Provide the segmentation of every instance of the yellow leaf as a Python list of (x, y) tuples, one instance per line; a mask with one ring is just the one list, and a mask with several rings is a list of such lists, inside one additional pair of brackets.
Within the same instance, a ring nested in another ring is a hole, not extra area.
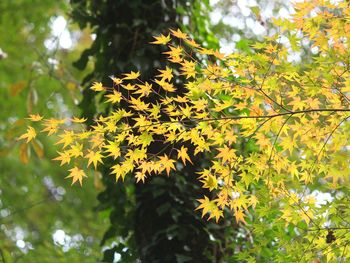
[(28, 119), (31, 121), (35, 122), (39, 121), (43, 119), (43, 117), (38, 114), (30, 114)]
[(103, 148), (107, 149), (104, 151), (110, 154), (106, 156), (111, 156), (115, 159), (119, 157), (121, 155), (119, 142), (108, 141), (108, 145), (103, 146)]
[(217, 206), (214, 201), (211, 201), (208, 197), (204, 196), (204, 199), (200, 199), (196, 200), (201, 204), (195, 209), (197, 210), (202, 209), (202, 218), (208, 213), (210, 214), (208, 220), (214, 217), (217, 223), (221, 216), (222, 217), (223, 217), (223, 213)]
[(120, 164), (116, 164), (111, 167), (112, 171), (110, 174), (115, 174), (116, 178), (116, 181), (118, 181), (120, 177), (121, 178), (122, 178), (123, 182), (126, 174), (126, 173), (122, 168)]
[(116, 181), (118, 181), (120, 177), (124, 181), (126, 174), (134, 170), (134, 166), (132, 162), (133, 161), (128, 160), (126, 161), (125, 161), (120, 165), (121, 164), (117, 164), (111, 167), (112, 170), (111, 174), (115, 174), (116, 176)]
[(113, 77), (110, 77), (115, 85), (118, 85), (122, 83), (123, 82), (122, 79), (117, 78)]
[(214, 176), (210, 174), (210, 175), (207, 176), (205, 180), (202, 180), (203, 184), (204, 182), (203, 188), (208, 188), (210, 192), (211, 191), (215, 189), (217, 189), (218, 185), (218, 182), (216, 176)]
[(81, 118), (73, 117), (71, 120), (72, 122), (77, 123), (83, 123), (88, 119), (86, 118)]
[(165, 70), (157, 70), (162, 74), (157, 75), (157, 77), (161, 77), (163, 82), (163, 80), (171, 81), (172, 77), (173, 79), (172, 69), (167, 67), (167, 65)]
[(90, 150), (88, 154), (84, 157), (87, 158), (88, 158), (88, 166), (92, 163), (93, 163), (95, 170), (97, 166), (98, 161), (99, 162), (103, 164), (103, 162), (101, 158), (103, 158), (103, 156), (100, 151), (96, 151), (96, 152)]
[(128, 157), (129, 157), (130, 161), (137, 163), (138, 163), (142, 160), (146, 159), (147, 155), (146, 153), (146, 149), (144, 148), (138, 149), (140, 148), (137, 148), (133, 150), (129, 149), (125, 156)]
[(180, 46), (173, 47), (175, 46), (170, 46), (170, 51), (167, 51), (163, 53), (169, 55), (169, 61), (176, 63), (178, 63), (182, 61), (182, 58), (181, 60), (180, 56), (183, 52), (183, 48)]
[(217, 158), (222, 158), (222, 162), (225, 163), (227, 161), (231, 161), (236, 157), (235, 150), (236, 149), (230, 148), (225, 145), (223, 148), (220, 148), (218, 149), (219, 153), (216, 157)]
[(138, 111), (145, 111), (149, 109), (149, 105), (151, 104), (147, 103), (147, 104), (139, 98), (135, 99), (136, 98), (131, 97), (130, 102), (132, 105), (131, 107)]
[(17, 140), (26, 139), (27, 139), (26, 143), (30, 142), (31, 140), (35, 138), (37, 134), (36, 133), (35, 129), (33, 127), (29, 126), (28, 125), (27, 131), (26, 133), (20, 136)]
[(117, 103), (119, 103), (120, 102), (122, 98), (122, 94), (120, 92), (113, 90), (113, 94), (108, 94), (104, 96), (108, 98), (109, 99), (105, 102), (110, 102), (114, 104)]
[(162, 170), (166, 170), (168, 176), (169, 176), (170, 172), (171, 169), (175, 170), (175, 165), (174, 167), (175, 160), (169, 159), (167, 155), (166, 154), (164, 155), (159, 157), (159, 161), (161, 165), (161, 169), (160, 173)]
[(101, 82), (94, 82), (90, 89), (95, 91), (97, 92), (105, 90)]
[(181, 74), (186, 76), (186, 80), (187, 79), (191, 77), (196, 77), (196, 68), (195, 70), (196, 63), (193, 61), (184, 60), (182, 63), (179, 63), (182, 65), (181, 69), (182, 73)]
[(64, 144), (63, 147), (63, 149), (72, 143), (74, 139), (74, 132), (72, 131), (66, 131), (65, 129), (64, 134), (61, 134), (57, 137), (61, 138), (58, 142), (54, 143), (57, 145), (58, 144)]
[(124, 74), (125, 78), (124, 76), (123, 80), (130, 80), (137, 79), (140, 75), (140, 74), (137, 70), (137, 72), (130, 71), (132, 72)]
[(185, 164), (186, 164), (186, 160), (187, 160), (192, 164), (193, 164), (191, 160), (190, 159), (190, 158), (187, 153), (188, 149), (186, 147), (182, 146), (180, 150), (178, 150), (178, 156), (179, 160), (181, 157), (182, 162)]
[(167, 82), (162, 79), (163, 80), (155, 80), (156, 83), (164, 89), (164, 90), (168, 92), (172, 92), (176, 91), (176, 90), (173, 85), (173, 84)]
[(255, 195), (251, 195), (249, 200), (249, 204), (254, 208), (255, 208), (256, 204), (259, 202), (256, 196)]
[(201, 46), (192, 39), (186, 39), (185, 42), (189, 45), (195, 48), (197, 48)]
[(293, 98), (293, 100), (287, 105), (291, 105), (292, 107), (292, 111), (302, 110), (304, 109), (306, 105), (304, 101), (302, 101), (300, 97), (297, 96)]
[(70, 170), (69, 169), (70, 173), (67, 177), (64, 178), (72, 178), (72, 186), (75, 182), (79, 181), (79, 182), (82, 187), (82, 181), (84, 177), (87, 177), (84, 171), (76, 167), (75, 167), (71, 169)]
[(146, 177), (147, 177), (145, 173), (140, 172), (136, 172), (135, 174), (136, 182), (139, 183), (137, 182), (142, 181), (144, 184)]
[(237, 222), (237, 223), (241, 222), (245, 224), (246, 224), (246, 222), (244, 218), (245, 215), (244, 214), (241, 210), (236, 210), (235, 213), (235, 218)]
[(135, 85), (133, 85), (129, 83), (126, 85), (122, 85), (120, 86), (127, 90), (131, 91), (136, 89)]
[(82, 157), (83, 155), (82, 148), (83, 150), (83, 145), (78, 143), (75, 143), (77, 144), (71, 146), (71, 147), (68, 151), (70, 155), (71, 156), (76, 158), (80, 156)]
[(187, 34), (182, 32), (180, 29), (177, 29), (177, 31), (170, 29), (171, 34), (176, 37), (180, 39), (187, 39)]
[(40, 132), (48, 132), (48, 136), (49, 135), (55, 134), (58, 130), (59, 126), (59, 124), (62, 124), (66, 121), (63, 119), (48, 119), (44, 121), (43, 125), (45, 128)]
[(69, 164), (71, 159), (71, 155), (69, 151), (66, 151), (62, 152), (56, 152), (60, 155), (52, 160), (61, 161), (60, 166), (61, 166), (66, 163)]
[(152, 84), (147, 83), (149, 82), (144, 82), (146, 83), (142, 85), (138, 84), (139, 89), (138, 89), (134, 92), (132, 93), (135, 94), (140, 94), (140, 98), (144, 96), (148, 96), (151, 93), (152, 89)]
[(214, 56), (220, 60), (223, 60), (225, 58), (225, 54), (221, 53), (217, 50), (213, 53)]
[(156, 40), (152, 42), (149, 43), (153, 44), (157, 44), (164, 45), (168, 43), (170, 40), (171, 42), (170, 34), (167, 35), (169, 36), (165, 36), (161, 34), (160, 36), (156, 37), (156, 36), (154, 37)]

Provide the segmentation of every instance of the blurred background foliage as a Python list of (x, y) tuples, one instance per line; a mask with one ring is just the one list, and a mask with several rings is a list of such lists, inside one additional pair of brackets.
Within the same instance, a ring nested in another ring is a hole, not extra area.
[[(235, 262), (232, 256), (240, 247), (240, 230), (229, 215), (217, 224), (201, 219), (199, 213), (195, 213), (196, 199), (204, 193), (197, 183), (195, 172), (201, 167), (208, 165), (207, 156), (200, 156), (194, 163), (168, 178), (152, 178), (144, 184), (135, 184), (132, 175), (123, 183), (116, 183), (114, 179), (106, 175), (111, 163), (107, 163), (99, 172), (91, 171), (83, 189), (78, 186), (70, 187), (69, 182), (64, 179), (68, 171), (51, 160), (56, 154), (55, 147), (50, 139), (39, 135), (34, 143), (27, 146), (15, 140), (23, 132), (28, 114), (39, 113), (47, 117), (85, 116), (91, 120), (99, 114), (110, 111), (87, 89), (92, 81), (110, 82), (109, 76), (140, 69), (145, 80), (157, 73), (156, 68), (164, 67), (165, 62), (162, 48), (149, 45), (153, 35), (167, 32), (169, 28), (180, 28), (206, 47), (217, 49), (221, 46), (221, 51), (249, 50), (249, 39), (255, 39), (269, 33), (265, 29), (270, 16), (260, 13), (260, 9), (269, 5), (269, 1), (243, 1), (128, 0), (74, 0), (68, 1), (42, 0), (2, 0), (0, 4), (0, 95), (2, 99), (0, 118), (0, 259), (6, 262), (95, 262), (99, 260), (127, 262)], [(277, 0), (272, 8), (276, 14), (285, 5)], [(232, 19), (240, 15), (243, 25), (235, 23)], [(256, 22), (262, 27), (259, 32), (252, 32)]]
[(52, 0), (42, 1), (13, 0), (0, 2), (0, 47), (1, 51), (0, 66), (0, 95), (1, 99), (0, 126), (0, 261), (9, 262), (95, 262), (101, 257), (99, 243), (103, 233), (108, 215), (94, 212), (93, 208), (96, 204), (96, 195), (100, 188), (94, 180), (90, 180), (84, 188), (70, 186), (64, 178), (67, 171), (51, 161), (56, 154), (54, 145), (48, 138), (39, 135), (37, 140), (27, 147), (16, 141), (16, 137), (23, 132), (28, 114), (37, 113), (47, 116), (69, 116), (75, 113), (79, 114), (76, 104), (81, 98), (79, 84), (84, 73), (74, 68), (72, 64), (80, 55), (81, 51), (91, 44), (91, 37), (88, 30), (82, 31), (71, 23), (67, 23), (67, 28), (76, 43), (72, 49), (62, 48), (59, 35), (54, 31), (52, 26), (58, 18), (69, 21), (69, 2)]

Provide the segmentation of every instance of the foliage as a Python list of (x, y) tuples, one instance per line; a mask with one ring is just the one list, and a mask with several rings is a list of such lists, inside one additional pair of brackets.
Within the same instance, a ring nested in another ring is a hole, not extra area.
[[(139, 72), (131, 72), (112, 78), (114, 86), (108, 87), (97, 81), (90, 87), (107, 103), (113, 104), (113, 110), (104, 115), (96, 116), (88, 130), (79, 123), (63, 127), (67, 120), (45, 119), (41, 121), (45, 131), (60, 135), (58, 144), (63, 144), (61, 155), (75, 170), (92, 164), (95, 168), (109, 158), (117, 160), (109, 172), (118, 180), (124, 180), (133, 171), (136, 181), (144, 182), (151, 176), (169, 176), (174, 169), (180, 171), (185, 166), (190, 165), (198, 154), (204, 153), (211, 157), (211, 163), (198, 172), (198, 179), (211, 193), (197, 200), (202, 214), (219, 221), (226, 213), (233, 213), (237, 223), (242, 226), (242, 245), (236, 249), (238, 260), (251, 262), (272, 260), (277, 262), (323, 260), (330, 262), (349, 259), (348, 241), (349, 209), (347, 205), (349, 180), (348, 152), (349, 72), (348, 38), (350, 26), (348, 19), (350, 10), (346, 1), (335, 4), (326, 1), (314, 1), (295, 4), (297, 11), (292, 21), (281, 19), (274, 21), (279, 28), (279, 32), (261, 42), (254, 43), (249, 51), (226, 56), (212, 49), (203, 48), (179, 30), (170, 30), (173, 40), (167, 35), (155, 37), (155, 44), (167, 45), (168, 49), (165, 53), (172, 66), (159, 69), (159, 74), (150, 81), (143, 81)], [(288, 62), (289, 48), (280, 43), (283, 36), (289, 40), (291, 50), (301, 50), (301, 40), (307, 39), (318, 52), (305, 58), (302, 64)], [(329, 193), (332, 198), (325, 203), (318, 203), (314, 190)], [(22, 138), (30, 140), (35, 130), (31, 128)], [(164, 143), (162, 148), (154, 149), (151, 144), (158, 141)], [(184, 79), (184, 85), (178, 86), (175, 79)], [(73, 180), (82, 179), (74, 173)], [(198, 54), (198, 58), (193, 57), (193, 53)]]
[[(187, 166), (177, 173), (181, 176), (151, 178), (143, 184), (136, 184), (130, 175), (123, 183), (115, 183), (114, 179), (108, 175), (109, 169), (115, 162), (112, 158), (104, 159), (104, 166), (97, 166), (103, 175), (103, 181), (106, 188), (98, 195), (99, 203), (97, 209), (105, 214), (109, 214), (110, 224), (100, 244), (110, 247), (104, 253), (104, 261), (113, 262), (115, 253), (120, 254), (122, 262), (134, 262), (138, 260), (145, 262), (181, 262), (195, 259), (202, 262), (207, 262), (212, 258), (219, 259), (226, 247), (227, 240), (223, 238), (225, 230), (225, 223), (220, 227), (214, 224), (206, 224), (200, 220), (200, 216), (193, 212), (196, 205), (195, 198), (203, 192), (195, 177), (195, 172), (200, 169), (200, 164), (207, 161), (202, 156), (197, 156), (198, 160), (194, 166)], [(92, 72), (85, 77), (83, 84), (86, 88), (83, 93), (83, 99), (80, 104), (83, 116), (88, 118), (87, 122), (90, 126), (94, 117), (111, 111), (111, 105), (103, 102), (89, 87), (92, 81), (98, 79), (112, 86), (112, 81), (108, 76), (118, 75), (124, 72), (142, 70), (145, 81), (156, 73), (156, 67), (165, 67), (165, 58), (161, 54), (165, 48), (161, 46), (144, 45), (152, 40), (152, 35), (170, 28), (181, 26), (185, 31), (190, 31), (194, 38), (210, 47), (216, 47), (216, 41), (208, 29), (208, 19), (209, 1), (191, 1), (190, 6), (188, 1), (143, 1), (138, 0), (126, 1), (110, 1), (106, 0), (90, 1), (76, 1), (72, 1), (72, 18), (83, 28), (90, 27), (96, 38), (90, 48), (84, 51), (81, 57), (75, 64), (78, 68), (85, 68), (87, 62), (93, 62), (94, 68)], [(151, 145), (156, 149), (163, 146), (161, 142), (155, 142)], [(230, 239), (234, 239), (235, 235), (230, 235)], [(158, 211), (150, 214), (149, 211)], [(229, 228), (229, 232), (235, 231)]]
[[(108, 217), (104, 219), (92, 210), (96, 202), (98, 184), (91, 180), (88, 188), (67, 190), (68, 186), (64, 177), (65, 169), (53, 166), (51, 160), (56, 154), (54, 143), (50, 138), (35, 138), (28, 145), (16, 140), (22, 131), (26, 115), (38, 112), (46, 116), (56, 116), (57, 112), (68, 116), (77, 110), (74, 102), (79, 99), (79, 82), (84, 73), (75, 69), (70, 65), (80, 54), (79, 50), (87, 47), (92, 41), (81, 39), (87, 35), (81, 32), (79, 44), (69, 50), (60, 48), (59, 37), (53, 38), (50, 25), (59, 17), (64, 17), (69, 8), (66, 1), (12, 0), (10, 1), (0, 1), (0, 31), (1, 35), (0, 46), (0, 96), (2, 100), (0, 115), (0, 236), (0, 262), (66, 262), (95, 262), (100, 255), (99, 241), (104, 222), (108, 222)], [(64, 231), (65, 242), (56, 243), (52, 235), (58, 230)], [(52, 39), (52, 49), (47, 49), (46, 44), (48, 39)], [(34, 162), (28, 162), (32, 156), (38, 157)], [(74, 31), (74, 26), (68, 29)], [(76, 216), (78, 210), (80, 217)]]

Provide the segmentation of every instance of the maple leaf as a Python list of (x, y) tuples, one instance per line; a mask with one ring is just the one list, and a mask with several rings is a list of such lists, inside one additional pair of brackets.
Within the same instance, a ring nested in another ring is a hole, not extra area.
[(145, 83), (141, 85), (140, 84), (136, 85), (140, 88), (134, 92), (132, 93), (135, 94), (140, 94), (140, 97), (148, 96), (151, 93), (152, 89), (152, 84), (150, 84), (147, 82), (145, 82)]
[(63, 118), (62, 120), (56, 119), (47, 119), (49, 120), (45, 120), (45, 123), (44, 121), (43, 125), (45, 128), (40, 131), (43, 132), (48, 132), (48, 134), (49, 136), (56, 133), (58, 131), (59, 125), (64, 123), (65, 121)]
[(221, 53), (217, 50), (213, 53), (214, 56), (220, 60), (224, 60), (225, 56), (225, 54)]
[[(104, 130), (108, 132), (112, 133), (116, 132), (117, 128), (117, 126), (113, 120), (108, 120), (110, 121), (105, 122)], [(100, 142), (97, 146), (103, 145), (104, 144), (103, 140), (101, 140), (101, 144)]]
[(119, 103), (120, 102), (122, 98), (122, 94), (120, 92), (113, 90), (113, 94), (107, 94), (104, 96), (108, 98), (109, 99), (105, 101), (107, 102), (110, 102), (114, 104), (117, 103)]
[(162, 79), (163, 80), (155, 80), (156, 83), (164, 89), (164, 90), (168, 92), (172, 92), (176, 91), (176, 90), (173, 85), (173, 84), (167, 82)]
[(193, 164), (190, 158), (187, 153), (188, 149), (186, 147), (182, 146), (180, 150), (178, 150), (178, 156), (179, 160), (181, 157), (182, 162), (185, 164), (186, 164), (186, 160), (187, 160), (192, 164)]
[(244, 213), (239, 209), (235, 211), (235, 218), (237, 223), (241, 222), (245, 224), (246, 224), (246, 222), (244, 218), (245, 214), (244, 216)]
[(145, 173), (140, 172), (136, 172), (135, 174), (136, 182), (137, 184), (140, 180), (141, 181), (144, 183), (146, 178), (147, 177)]
[(141, 115), (137, 118), (133, 118), (133, 119), (135, 122), (134, 127), (146, 127), (150, 125), (151, 125), (152, 122), (149, 121), (146, 117), (147, 116)]
[(90, 131), (83, 131), (79, 133), (76, 133), (77, 138), (82, 139), (82, 140), (86, 139), (90, 136), (92, 132)]
[(259, 202), (256, 196), (255, 195), (251, 195), (249, 201), (250, 205), (254, 208), (255, 208), (257, 203)]
[(208, 188), (210, 192), (211, 191), (215, 189), (217, 189), (218, 185), (218, 182), (216, 176), (210, 175), (209, 175), (205, 178), (206, 179), (201, 181), (204, 183), (203, 188)]
[(131, 91), (136, 90), (136, 86), (129, 83), (126, 85), (122, 85), (120, 86), (127, 90)]
[(186, 39), (185, 42), (189, 45), (195, 48), (197, 48), (201, 46), (192, 39)]
[(183, 60), (183, 62), (179, 63), (183, 66), (181, 67), (182, 75), (185, 75), (187, 79), (191, 77), (195, 77), (197, 72), (195, 68), (196, 64), (194, 61)]
[(116, 176), (116, 181), (118, 181), (121, 177), (124, 182), (124, 179), (127, 173), (131, 172), (134, 168), (132, 161), (128, 160), (126, 161), (125, 161), (120, 165), (121, 164), (117, 164), (111, 167), (112, 171), (110, 174), (115, 174)]
[(122, 83), (123, 82), (122, 79), (113, 77), (112, 75), (111, 77), (110, 77), (115, 85), (118, 85)]
[(146, 149), (144, 148), (141, 149), (137, 148), (133, 150), (129, 149), (127, 153), (126, 152), (126, 157), (129, 157), (130, 161), (137, 163), (138, 163), (142, 160), (146, 159), (147, 155), (146, 153)]
[(236, 156), (235, 151), (235, 149), (230, 148), (225, 145), (223, 148), (220, 148), (218, 149), (219, 153), (216, 157), (217, 158), (222, 158), (222, 162), (225, 163), (225, 162), (233, 160)]
[(86, 118), (81, 118), (73, 117), (71, 120), (72, 122), (77, 123), (83, 123), (88, 119)]
[(90, 150), (88, 154), (84, 157), (87, 158), (88, 158), (88, 166), (87, 164), (88, 168), (92, 162), (93, 164), (95, 169), (97, 168), (97, 164), (98, 162), (103, 164), (103, 162), (101, 158), (103, 158), (103, 155), (101, 155), (101, 151), (97, 151), (95, 152), (91, 150)]
[(179, 29), (175, 30), (177, 31), (170, 29), (171, 34), (176, 37), (180, 39), (187, 39), (187, 37), (188, 37), (186, 33), (184, 33)]
[(166, 69), (164, 70), (159, 70), (161, 69), (157, 70), (162, 74), (157, 75), (158, 78), (159, 76), (162, 80), (162, 81), (164, 80), (171, 81), (172, 77), (173, 79), (172, 69), (166, 66)]
[(63, 147), (63, 149), (73, 142), (74, 136), (74, 132), (72, 131), (66, 131), (65, 129), (64, 134), (59, 134), (61, 135), (57, 136), (61, 138), (62, 139), (58, 141), (54, 144), (64, 144)]
[(123, 80), (132, 80), (137, 79), (140, 75), (140, 74), (137, 70), (137, 72), (130, 71), (132, 72), (124, 74), (125, 78), (124, 76)]
[(292, 110), (294, 111), (299, 110), (303, 110), (306, 105), (305, 102), (301, 100), (301, 98), (297, 96), (298, 97), (294, 97), (293, 100), (287, 105), (291, 105), (292, 106)]
[(204, 196), (204, 199), (197, 199), (197, 201), (201, 204), (195, 209), (197, 210), (202, 209), (202, 218), (203, 218), (205, 214), (206, 214), (213, 210), (214, 207), (215, 209), (215, 203), (212, 201), (206, 196)]
[(180, 57), (180, 56), (183, 52), (183, 48), (180, 46), (175, 46), (177, 47), (171, 46), (170, 47), (169, 46), (170, 50), (170, 51), (163, 52), (163, 54), (165, 54), (169, 55), (169, 60), (175, 63), (177, 62), (181, 62), (183, 60)]
[(120, 180), (119, 179), (119, 177), (120, 179), (121, 177), (124, 182), (124, 178), (126, 174), (124, 170), (122, 168), (120, 164), (116, 164), (111, 167), (112, 171), (110, 174), (115, 174), (116, 178), (116, 181)]
[(76, 158), (80, 156), (82, 157), (83, 155), (82, 148), (83, 150), (83, 145), (78, 143), (77, 143), (73, 145), (72, 145), (70, 149), (68, 151), (71, 156)]
[(100, 148), (104, 143), (104, 138), (103, 133), (98, 131), (99, 132), (97, 132), (93, 135), (91, 137), (89, 141), (92, 145), (92, 149), (96, 148)]
[(155, 170), (154, 162), (152, 161), (141, 161), (141, 162), (138, 167), (139, 171), (140, 169), (143, 174), (148, 173), (150, 174), (151, 172)]
[(291, 207), (287, 207), (283, 209), (282, 208), (282, 213), (283, 213), (281, 217), (280, 218), (286, 221), (286, 226), (293, 221), (293, 209), (292, 211)]
[(27, 131), (26, 133), (20, 136), (17, 140), (19, 140), (26, 139), (26, 143), (28, 143), (33, 139), (35, 138), (37, 134), (34, 128), (30, 126), (28, 126)]
[(181, 107), (181, 106), (179, 107), (181, 111), (182, 114), (181, 119), (189, 118), (190, 120), (193, 110), (192, 112), (192, 107), (187, 104), (186, 105), (185, 107)]
[(149, 109), (149, 105), (151, 104), (147, 103), (146, 103), (139, 98), (135, 99), (134, 97), (131, 97), (130, 102), (132, 105), (131, 107), (138, 111), (145, 111)]
[(291, 153), (292, 153), (294, 149), (295, 149), (297, 145), (296, 144), (296, 140), (293, 138), (289, 136), (285, 137), (283, 137), (282, 142), (281, 141), (280, 145), (283, 149), (287, 151), (287, 150)]
[(108, 141), (108, 144), (103, 146), (103, 148), (107, 149), (104, 151), (110, 154), (106, 156), (111, 156), (115, 159), (119, 157), (121, 155), (119, 142), (114, 141)]
[(72, 186), (75, 182), (79, 181), (79, 182), (82, 187), (82, 181), (84, 177), (87, 177), (84, 171), (76, 167), (75, 167), (71, 169), (70, 170), (69, 169), (70, 173), (67, 177), (64, 178), (72, 178)]
[(43, 117), (38, 114), (30, 114), (28, 119), (31, 121), (35, 122), (39, 121), (43, 119)]
[(105, 90), (104, 89), (104, 88), (101, 82), (94, 82), (92, 86), (91, 85), (90, 89), (97, 92)]
[(211, 218), (215, 218), (215, 219), (217, 223), (221, 216), (222, 218), (223, 216), (223, 212), (219, 209), (215, 203), (216, 202), (211, 200), (206, 196), (204, 196), (204, 199), (197, 199), (197, 200), (200, 204), (195, 210), (203, 209), (202, 210), (202, 218), (208, 213), (209, 213), (209, 217), (208, 220)]
[(175, 170), (175, 165), (174, 167), (175, 160), (169, 159), (167, 155), (166, 154), (164, 155), (159, 157), (159, 162), (161, 165), (161, 169), (163, 170), (165, 169), (167, 173), (168, 177), (170, 175), (170, 171), (171, 169)]
[(71, 153), (70, 155), (69, 151), (66, 151), (62, 152), (56, 152), (60, 155), (52, 160), (61, 161), (60, 166), (64, 165), (65, 163), (69, 164), (71, 159)]
[(168, 36), (165, 36), (161, 34), (161, 35), (156, 37), (155, 35), (154, 37), (156, 40), (152, 42), (149, 43), (154, 44), (164, 45), (168, 43), (170, 40), (171, 42), (171, 38), (169, 33)]
[(202, 47), (198, 49), (199, 53), (205, 55), (211, 55), (215, 52), (213, 50), (209, 49), (207, 49)]
[(144, 148), (151, 144), (152, 141), (153, 143), (153, 138), (152, 134), (148, 133), (149, 132), (144, 132), (137, 138), (139, 139), (139, 143), (136, 144), (141, 144), (143, 148)]

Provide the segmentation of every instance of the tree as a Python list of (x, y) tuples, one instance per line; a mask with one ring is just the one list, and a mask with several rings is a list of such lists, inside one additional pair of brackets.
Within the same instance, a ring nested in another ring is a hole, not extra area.
[[(79, 169), (86, 164), (97, 166), (110, 156), (119, 159), (111, 168), (111, 173), (118, 180), (124, 180), (132, 171), (137, 181), (144, 181), (153, 176), (166, 176), (189, 165), (197, 155), (203, 153), (211, 158), (211, 162), (204, 165), (198, 175), (203, 188), (208, 189), (211, 193), (198, 199), (198, 209), (205, 215), (218, 221), (227, 214), (232, 213), (241, 228), (241, 245), (235, 249), (237, 259), (250, 262), (265, 261), (346, 261), (349, 257), (349, 209), (347, 205), (349, 180), (348, 147), (349, 62), (348, 39), (350, 25), (347, 18), (350, 10), (346, 2), (313, 1), (296, 4), (293, 20), (279, 19), (274, 22), (279, 29), (277, 33), (253, 44), (247, 52), (234, 53), (226, 56), (214, 50), (202, 47), (180, 30), (170, 30), (171, 36), (167, 34), (156, 36), (153, 43), (169, 47), (165, 53), (171, 65), (159, 69), (159, 73), (150, 82), (143, 81), (138, 71), (132, 71), (112, 78), (113, 84), (109, 88), (97, 81), (90, 88), (115, 107), (110, 112), (95, 119), (90, 129), (63, 128), (57, 120), (45, 120), (43, 124), (45, 128), (54, 123), (64, 131), (58, 133), (71, 138), (66, 155), (75, 160), (74, 169)], [(300, 50), (303, 39), (309, 41), (312, 51), (305, 56), (303, 63), (289, 62), (287, 58), (290, 52)], [(34, 128), (28, 128), (28, 132), (21, 138), (29, 140), (36, 134)], [(320, 202), (320, 192), (330, 196), (326, 203)], [(160, 140), (165, 147), (154, 149), (151, 145)], [(73, 179), (80, 179), (81, 172), (71, 174)], [(185, 83), (179, 88), (174, 80), (180, 79)]]
[[(112, 157), (104, 161), (104, 165), (100, 169), (104, 175), (104, 180), (106, 188), (99, 196), (100, 205), (96, 208), (109, 214), (111, 223), (102, 240), (101, 244), (110, 248), (104, 251), (104, 261), (113, 261), (115, 252), (120, 254), (123, 262), (129, 261), (134, 263), (138, 257), (143, 262), (171, 262), (189, 260), (193, 258), (205, 262), (215, 254), (219, 254), (217, 232), (223, 232), (217, 230), (213, 231), (214, 224), (205, 225), (193, 211), (195, 207), (195, 197), (202, 191), (195, 179), (195, 171), (199, 169), (200, 162), (192, 167), (188, 166), (180, 172), (187, 177), (157, 178), (147, 181), (146, 185), (134, 184), (134, 180), (126, 178), (126, 182), (117, 184), (113, 178), (109, 176), (109, 169), (115, 162)], [(102, 79), (106, 83), (112, 81), (109, 76), (132, 70), (142, 69), (145, 79), (156, 74), (156, 66), (165, 66), (165, 59), (161, 54), (164, 48), (143, 44), (152, 40), (151, 34), (180, 26), (190, 28), (196, 38), (214, 47), (215, 41), (212, 35), (207, 32), (207, 19), (208, 1), (193, 1), (191, 5), (187, 5), (187, 1), (72, 1), (73, 12), (72, 17), (83, 28), (91, 26), (96, 37), (91, 47), (85, 51), (75, 65), (83, 69), (88, 61), (94, 60), (94, 70), (87, 76), (83, 83), (87, 87), (83, 94), (83, 99), (80, 105), (83, 117), (87, 117), (90, 126), (94, 117), (111, 111), (112, 107), (106, 104), (89, 89), (91, 82), (97, 79)], [(157, 148), (162, 147), (162, 142), (153, 143), (152, 147)], [(189, 17), (187, 27), (180, 22)], [(128, 103), (123, 103), (123, 107), (129, 107)], [(157, 211), (152, 214), (148, 211)]]

